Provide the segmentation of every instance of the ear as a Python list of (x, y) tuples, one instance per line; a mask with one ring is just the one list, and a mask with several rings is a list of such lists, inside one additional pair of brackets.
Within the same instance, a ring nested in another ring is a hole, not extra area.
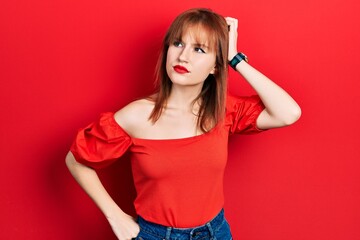
[(215, 73), (217, 69), (215, 64), (214, 68), (210, 71), (210, 74), (215, 74)]

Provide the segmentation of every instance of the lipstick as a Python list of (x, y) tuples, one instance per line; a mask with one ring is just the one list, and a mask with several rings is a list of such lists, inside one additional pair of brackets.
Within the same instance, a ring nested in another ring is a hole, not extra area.
[(182, 74), (189, 73), (189, 72), (185, 67), (178, 65), (177, 65), (173, 67), (176, 72)]

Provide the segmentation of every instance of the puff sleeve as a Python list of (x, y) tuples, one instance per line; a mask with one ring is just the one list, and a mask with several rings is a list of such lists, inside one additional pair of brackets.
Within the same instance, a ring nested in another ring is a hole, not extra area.
[(79, 130), (73, 143), (70, 150), (78, 162), (95, 169), (106, 167), (123, 155), (132, 144), (131, 138), (117, 123), (114, 118), (114, 113), (109, 112), (101, 114), (99, 120), (90, 124), (86, 127)]
[(229, 128), (230, 133), (234, 134), (235, 133), (250, 134), (257, 133), (263, 131), (256, 126), (256, 122), (257, 118), (264, 108), (265, 108), (259, 96), (255, 95), (247, 97), (236, 97), (228, 94), (226, 104), (226, 124)]

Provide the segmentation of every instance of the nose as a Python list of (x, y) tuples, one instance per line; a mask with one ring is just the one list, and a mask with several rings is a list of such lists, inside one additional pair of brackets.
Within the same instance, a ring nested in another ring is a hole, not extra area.
[(179, 61), (184, 62), (188, 62), (189, 60), (189, 56), (190, 52), (189, 48), (185, 47), (181, 50), (179, 57), (178, 56)]

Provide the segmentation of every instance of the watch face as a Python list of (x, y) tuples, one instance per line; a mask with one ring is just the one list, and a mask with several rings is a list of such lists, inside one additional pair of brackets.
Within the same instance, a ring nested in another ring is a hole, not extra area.
[(242, 59), (246, 61), (244, 62), (248, 62), (248, 58), (245, 54), (241, 53), (238, 54), (242, 57)]
[(229, 65), (234, 69), (236, 70), (236, 65), (240, 62), (244, 60), (246, 62), (248, 62), (248, 57), (244, 54), (240, 52), (238, 52), (233, 58), (230, 62), (229, 60)]

